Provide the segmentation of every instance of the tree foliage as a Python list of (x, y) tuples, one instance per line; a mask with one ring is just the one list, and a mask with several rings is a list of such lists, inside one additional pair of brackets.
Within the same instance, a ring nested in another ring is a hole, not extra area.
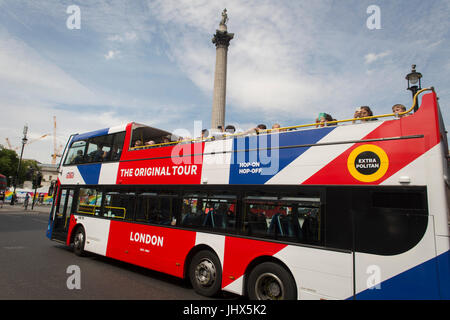
[[(8, 186), (12, 186), (13, 180), (17, 173), (17, 167), (19, 162), (19, 158), (17, 154), (14, 150), (7, 149), (0, 145), (0, 173), (7, 177), (8, 182)], [(34, 160), (28, 160), (22, 159), (21, 165), (19, 169), (19, 176), (17, 186), (22, 185), (26, 178), (26, 172), (30, 166), (34, 168), (36, 173), (39, 168), (37, 162)]]

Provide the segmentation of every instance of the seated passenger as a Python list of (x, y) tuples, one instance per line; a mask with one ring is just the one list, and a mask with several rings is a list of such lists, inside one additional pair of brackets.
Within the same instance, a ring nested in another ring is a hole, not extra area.
[(119, 150), (117, 145), (113, 145), (113, 146), (109, 152), (108, 151), (105, 157), (105, 160), (109, 160), (116, 161), (120, 159), (120, 154), (121, 154), (120, 150)]
[(406, 107), (404, 105), (400, 104), (396, 104), (392, 106), (392, 112), (395, 113), (396, 117), (400, 118), (409, 115), (407, 114), (398, 114), (406, 111)]
[(336, 121), (336, 119), (332, 118), (333, 117), (329, 114), (325, 113), (319, 113), (318, 119), (317, 117), (316, 119), (316, 123), (319, 124), (315, 126), (317, 127), (320, 126), (320, 127), (329, 126), (336, 125), (336, 123), (328, 123), (331, 121)]
[(143, 144), (141, 140), (136, 140), (134, 144), (135, 149), (136, 147), (140, 147), (144, 145)]
[[(361, 106), (361, 107), (356, 109), (354, 116), (354, 118), (362, 118), (366, 117), (373, 116), (373, 113), (369, 106)], [(374, 121), (379, 120), (376, 118), (372, 118), (368, 119), (362, 119), (360, 120), (364, 122), (369, 121)], [(353, 122), (355, 122), (354, 120)]]
[(207, 139), (209, 135), (209, 131), (207, 129), (203, 129), (201, 133), (201, 137), (202, 141), (203, 139)]
[(272, 125), (272, 131), (270, 132), (280, 132), (280, 124), (276, 123)]
[(144, 143), (146, 144), (144, 145), (148, 146), (155, 145), (155, 141), (151, 140)]
[(97, 144), (97, 150), (94, 151), (89, 154), (90, 160), (94, 162), (99, 162), (103, 161), (103, 160), (107, 153), (101, 149), (103, 149), (103, 147), (100, 143), (98, 146)]
[(182, 144), (184, 144), (191, 143), (193, 139), (191, 137), (187, 136), (188, 137), (180, 137), (178, 141)]
[(236, 131), (235, 127), (232, 125), (227, 125), (225, 129), (225, 132), (228, 134), (234, 134)]
[(78, 164), (83, 162), (83, 152), (82, 150), (78, 150), (77, 152), (77, 156), (73, 159), (72, 163), (74, 164)]
[(223, 139), (223, 138), (226, 134), (225, 129), (224, 131), (223, 126), (219, 125), (216, 129), (211, 128), (210, 135), (210, 136), (212, 139), (213, 140), (218, 140)]
[(244, 132), (243, 133), (243, 134), (256, 135), (263, 133), (267, 133), (267, 129), (266, 125), (262, 124), (258, 124), (257, 127), (253, 128), (250, 129)]
[(263, 124), (259, 124), (255, 129), (256, 129), (256, 134), (268, 133), (267, 132), (267, 126)]

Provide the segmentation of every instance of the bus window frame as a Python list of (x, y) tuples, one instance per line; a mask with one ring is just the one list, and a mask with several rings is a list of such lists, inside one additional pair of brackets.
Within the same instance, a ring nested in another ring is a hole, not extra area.
[[(64, 166), (85, 165), (97, 163), (102, 163), (119, 162), (122, 154), (125, 147), (126, 131), (118, 131), (120, 132), (111, 133), (106, 135), (102, 135), (88, 138), (75, 141), (72, 141), (67, 151), (64, 161), (62, 165)], [(110, 136), (111, 141), (109, 146), (111, 152), (116, 144), (117, 139), (121, 144), (117, 144), (119, 150), (118, 155), (119, 155), (117, 159), (111, 159), (113, 156), (112, 151), (109, 158), (105, 158), (101, 161), (92, 161), (88, 160), (88, 156), (89, 156), (88, 152), (90, 144), (93, 139), (97, 139), (100, 137), (106, 137), (107, 140)], [(81, 141), (85, 142), (83, 153), (83, 162), (79, 163), (67, 163), (70, 152), (74, 144)], [(121, 138), (120, 135), (124, 135)]]

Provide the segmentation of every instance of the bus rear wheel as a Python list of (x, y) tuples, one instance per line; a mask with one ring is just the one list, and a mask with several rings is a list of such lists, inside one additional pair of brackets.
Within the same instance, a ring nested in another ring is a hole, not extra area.
[(251, 300), (293, 300), (297, 299), (296, 286), (294, 279), (286, 269), (277, 263), (269, 262), (265, 262), (256, 266), (251, 272), (248, 279), (248, 295)]
[(219, 259), (217, 257), (214, 253), (208, 250), (202, 250), (197, 253), (193, 258), (189, 268), (189, 278), (192, 285), (195, 291), (201, 295), (210, 297), (216, 295), (220, 291), (221, 287), (222, 271)]

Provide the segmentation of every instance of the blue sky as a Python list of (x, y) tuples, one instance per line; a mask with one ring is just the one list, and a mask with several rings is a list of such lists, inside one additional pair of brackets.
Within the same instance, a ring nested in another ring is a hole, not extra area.
[[(388, 113), (395, 102), (411, 106), (411, 94), (406, 89), (405, 77), (414, 63), (423, 75), (422, 87), (434, 86), (438, 94), (446, 125), (450, 128), (450, 81), (448, 75), (450, 71), (450, 2), (445, 0), (417, 1), (366, 1), (360, 0), (330, 1), (195, 1), (191, 0), (131, 1), (62, 1), (0, 0), (0, 108), (1, 112), (0, 145), (8, 137), (14, 146), (19, 146), (23, 125), (28, 123), (30, 140), (52, 132), (53, 116), (57, 117), (57, 144), (64, 144), (71, 133), (89, 131), (134, 121), (169, 130), (184, 128), (192, 132), (196, 121), (202, 121), (205, 128), (210, 126), (215, 58), (215, 47), (210, 40), (218, 26), (223, 8), (228, 10), (228, 31), (235, 34), (228, 51), (227, 98), (226, 122), (246, 130), (259, 123), (293, 125), (313, 122), (319, 112), (328, 112), (338, 119), (350, 118), (357, 106), (368, 105), (378, 114)], [(24, 157), (49, 163), (53, 147), (52, 138), (48, 136), (25, 147)], [(81, 13), (81, 29), (67, 29), (66, 22), (70, 15), (66, 11), (69, 5), (78, 5)], [(366, 9), (375, 4), (380, 10), (380, 29), (369, 29), (365, 23), (371, 15)]]

